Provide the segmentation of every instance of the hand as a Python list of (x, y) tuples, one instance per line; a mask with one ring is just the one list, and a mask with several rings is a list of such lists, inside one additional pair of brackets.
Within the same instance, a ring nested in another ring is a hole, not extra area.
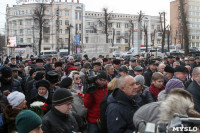
[(3, 94), (6, 96), (8, 96), (10, 93), (10, 91), (6, 90), (2, 92), (4, 93)]

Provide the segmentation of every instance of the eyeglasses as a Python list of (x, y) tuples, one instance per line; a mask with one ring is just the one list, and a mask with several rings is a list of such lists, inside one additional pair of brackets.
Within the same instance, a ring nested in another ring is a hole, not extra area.
[(80, 77), (76, 77), (75, 80), (80, 80)]

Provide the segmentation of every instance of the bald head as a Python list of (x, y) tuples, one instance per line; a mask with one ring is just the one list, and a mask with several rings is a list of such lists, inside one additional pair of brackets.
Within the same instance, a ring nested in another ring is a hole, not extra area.
[(135, 79), (131, 76), (129, 75), (124, 75), (126, 76), (121, 76), (119, 79), (119, 86), (122, 91), (131, 98), (133, 98), (137, 93), (137, 88)]
[(159, 64), (158, 68), (157, 68), (159, 72), (164, 73), (164, 70), (166, 66), (166, 65), (162, 63), (160, 64)]

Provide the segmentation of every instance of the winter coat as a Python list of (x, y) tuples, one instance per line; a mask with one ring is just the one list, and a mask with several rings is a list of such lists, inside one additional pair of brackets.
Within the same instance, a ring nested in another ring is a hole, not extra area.
[(16, 108), (12, 108), (12, 106), (11, 105), (7, 105), (5, 109), (4, 108), (3, 119), (8, 129), (8, 133), (10, 133), (16, 131), (15, 120), (18, 114), (21, 110)]
[(5, 107), (9, 104), (8, 103), (6, 96), (4, 95), (0, 92), (0, 116), (1, 114), (0, 119), (0, 132), (5, 133), (3, 132), (7, 132), (7, 128), (5, 124), (2, 123), (4, 123), (3, 120), (3, 116), (2, 118)]
[(158, 95), (161, 91), (165, 89), (165, 86), (163, 86), (160, 88), (155, 87), (153, 84), (149, 87), (149, 90), (151, 93), (155, 101), (157, 101)]
[(149, 87), (151, 85), (153, 72), (149, 69), (151, 68), (149, 68), (144, 72), (145, 84), (145, 85)]
[(45, 71), (46, 74), (48, 71), (52, 71), (52, 65), (50, 64), (46, 64), (44, 65)]
[(87, 109), (84, 105), (83, 101), (85, 100), (77, 94), (79, 93), (76, 93), (76, 91), (72, 89), (69, 89), (69, 92), (70, 90), (72, 94), (74, 99), (72, 100), (74, 101), (72, 105), (72, 111), (75, 112), (80, 116), (84, 118), (86, 118), (87, 114)]
[(15, 79), (12, 79), (12, 82), (9, 84), (5, 84), (2, 82), (1, 81), (0, 88), (1, 92), (5, 91), (6, 90), (10, 91), (11, 92), (16, 91), (23, 92), (21, 86), (21, 85), (19, 81)]
[(134, 101), (134, 100), (129, 97), (123, 92), (118, 88), (117, 88), (108, 96), (107, 103), (108, 104), (106, 113), (107, 119), (107, 123), (108, 133), (133, 133), (133, 132), (135, 129), (135, 127), (133, 123), (133, 116), (137, 109), (139, 108)]
[(191, 77), (189, 80), (185, 82), (184, 86), (186, 87), (184, 88), (188, 88), (191, 83), (192, 83), (193, 79)]
[(200, 87), (196, 81), (194, 79), (193, 82), (188, 86), (187, 90), (192, 94), (194, 102), (194, 109), (199, 112), (200, 112)]
[(145, 105), (146, 104), (151, 103), (151, 102), (155, 102), (155, 101), (150, 91), (149, 92), (149, 88), (147, 86), (143, 86), (143, 90), (142, 94), (140, 94), (141, 97)]
[(31, 104), (32, 103), (36, 101), (40, 101), (47, 104), (48, 106), (47, 107), (47, 111), (45, 113), (49, 111), (51, 109), (52, 105), (52, 94), (50, 93), (49, 92), (48, 97), (46, 100), (43, 96), (38, 95), (34, 98), (31, 100)]
[(134, 71), (132, 67), (130, 65), (129, 68), (128, 74), (134, 77), (135, 77)]
[(87, 118), (88, 122), (96, 124), (97, 123), (96, 120), (99, 119), (100, 119), (100, 104), (102, 100), (107, 93), (107, 87), (103, 88), (100, 88), (97, 84), (97, 88), (96, 92), (90, 93), (85, 93), (84, 98), (84, 104), (88, 111), (87, 114)]
[(47, 114), (43, 116), (42, 121), (42, 127), (43, 133), (72, 133), (72, 131), (85, 133), (86, 127), (85, 123), (82, 120), (79, 116), (74, 113), (66, 114), (64, 114), (59, 111), (53, 107), (52, 108)]
[(32, 80), (28, 82), (25, 91), (26, 89), (25, 97), (26, 95), (26, 97), (28, 108), (30, 104), (32, 99), (36, 96), (37, 96), (37, 92), (36, 95), (34, 91), (34, 95), (32, 91), (34, 87), (37, 91), (36, 86), (36, 82), (38, 81), (34, 79)]
[(133, 119), (134, 125), (136, 128), (138, 132), (142, 133), (144, 132), (146, 127), (146, 123), (148, 123), (148, 122), (156, 124), (159, 120), (159, 117), (158, 116), (160, 112), (159, 109), (161, 102), (153, 102), (148, 104), (147, 104), (139, 108), (135, 113)]

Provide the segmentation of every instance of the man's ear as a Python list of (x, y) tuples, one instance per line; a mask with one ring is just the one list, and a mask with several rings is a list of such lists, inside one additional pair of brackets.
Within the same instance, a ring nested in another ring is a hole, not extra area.
[(155, 84), (155, 80), (152, 80), (152, 84)]

